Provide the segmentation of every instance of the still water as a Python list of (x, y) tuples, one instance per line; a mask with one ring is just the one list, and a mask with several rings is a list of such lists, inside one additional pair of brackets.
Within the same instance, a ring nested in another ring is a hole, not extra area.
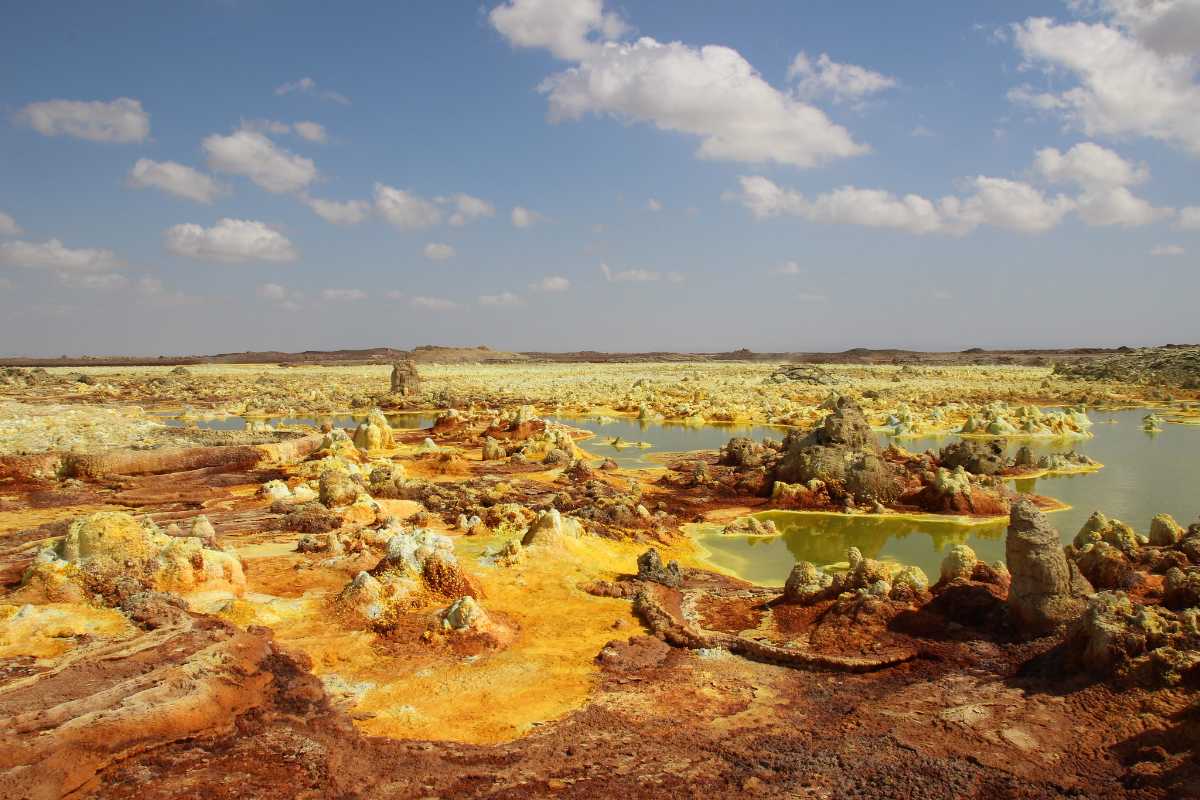
[[(1170, 513), (1185, 526), (1200, 517), (1200, 427), (1168, 424), (1160, 434), (1145, 433), (1140, 426), (1147, 409), (1091, 413), (1093, 439), (1027, 442), (1037, 456), (1074, 449), (1104, 464), (1104, 469), (1089, 474), (1017, 481), (1017, 490), (1050, 496), (1070, 505), (1070, 509), (1052, 513), (1049, 517), (1067, 543), (1095, 509), (1122, 520), (1144, 533), (1155, 513)], [(803, 514), (770, 511), (760, 516), (774, 520), (783, 535), (771, 538), (722, 535), (710, 526), (697, 526), (696, 539), (709, 553), (710, 562), (755, 582), (781, 584), (797, 559), (824, 565), (843, 561), (847, 547), (856, 546), (869, 557), (915, 564), (935, 579), (945, 550), (953, 544), (968, 543), (985, 561), (1003, 560), (1005, 522), (968, 525), (935, 519)], [(625, 467), (654, 466), (646, 457), (652, 453), (719, 448), (733, 435), (781, 439), (786, 429), (763, 426), (689, 426), (638, 422), (634, 420), (598, 421), (594, 418), (562, 420), (598, 434), (583, 445), (594, 455), (612, 457)], [(958, 438), (946, 437), (901, 440), (898, 444), (912, 451), (937, 450)], [(606, 443), (615, 435), (632, 442), (643, 441), (653, 445), (652, 449), (616, 449)], [(1006, 446), (1011, 456), (1023, 443), (1014, 441)]]

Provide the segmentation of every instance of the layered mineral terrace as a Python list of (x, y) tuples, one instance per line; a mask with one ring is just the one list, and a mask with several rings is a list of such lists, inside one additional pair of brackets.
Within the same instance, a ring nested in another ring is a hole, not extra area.
[[(1085, 367), (648, 362), (245, 366), (4, 368), (0, 381), (0, 798), (647, 797), (1199, 797), (1200, 522), (1111, 519), (1101, 500), (1080, 530), (1058, 530), (1055, 497), (1018, 490), (1024, 480), (1114, 468), (1075, 452), (1107, 408), (1148, 407), (1165, 437), (1196, 416), (1198, 388), (1184, 380), (1155, 384), (1125, 358)], [(961, 540), (945, 542), (938, 574), (850, 547), (793, 565), (784, 585), (758, 585), (714, 566), (688, 532), (694, 522), (764, 541), (780, 534), (768, 512), (831, 515), (849, 525), (904, 519), (1003, 527), (1004, 560), (986, 561)], [(601, 442), (578, 423), (585, 416), (697, 427), (728, 423), (780, 426), (766, 439), (731, 433), (720, 449), (661, 454), (633, 469), (618, 454), (653, 444), (633, 439)], [(941, 446), (914, 453), (905, 442), (943, 436)], [(1192, 362), (1177, 357), (1158, 371), (1172, 375)]]

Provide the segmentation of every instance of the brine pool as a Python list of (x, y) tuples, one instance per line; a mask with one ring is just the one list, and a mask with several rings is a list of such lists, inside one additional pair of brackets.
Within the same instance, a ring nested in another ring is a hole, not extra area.
[[(1144, 534), (1154, 514), (1169, 513), (1185, 526), (1200, 517), (1200, 426), (1165, 424), (1161, 433), (1143, 432), (1142, 421), (1149, 409), (1110, 411), (1091, 412), (1093, 439), (1012, 441), (1005, 446), (1010, 456), (1024, 443), (1037, 455), (1075, 450), (1103, 463), (1105, 468), (1093, 473), (1014, 481), (1017, 491), (1042, 494), (1069, 504), (1071, 508), (1049, 514), (1066, 544), (1095, 509), (1128, 523)], [(780, 585), (796, 561), (805, 560), (822, 566), (844, 562), (847, 548), (857, 546), (865, 556), (919, 566), (935, 581), (945, 551), (954, 544), (969, 544), (984, 561), (1003, 560), (1006, 521), (966, 524), (960, 520), (922, 516), (829, 514), (777, 511), (756, 515), (774, 521), (782, 534), (774, 537), (724, 535), (716, 524), (689, 527), (709, 563), (755, 583)], [(593, 455), (613, 458), (623, 467), (654, 467), (648, 456), (654, 453), (720, 448), (733, 436), (781, 439), (787, 430), (770, 426), (676, 425), (624, 419), (574, 418), (561, 420), (597, 434), (583, 445)], [(909, 451), (938, 450), (958, 436), (898, 440)], [(608, 442), (618, 436), (622, 442), (647, 442), (652, 448), (613, 446)]]

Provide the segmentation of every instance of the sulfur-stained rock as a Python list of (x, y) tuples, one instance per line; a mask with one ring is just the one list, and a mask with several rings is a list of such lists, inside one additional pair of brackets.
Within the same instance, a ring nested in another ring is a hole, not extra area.
[(318, 495), (320, 503), (329, 508), (349, 505), (355, 502), (362, 490), (361, 486), (346, 472), (334, 469), (327, 469), (320, 475)]
[(780, 533), (773, 520), (760, 520), (752, 515), (739, 518), (722, 529), (722, 533), (734, 535), (775, 536)]
[(506, 449), (503, 444), (489, 435), (485, 440), (482, 450), (482, 460), (488, 461), (499, 460), (506, 458), (508, 454)]
[(1086, 606), (1086, 596), (1094, 590), (1066, 556), (1061, 545), (1058, 533), (1032, 501), (1022, 498), (1013, 505), (1006, 537), (1006, 561), (1012, 577), (1008, 601), (1009, 609), (1018, 630), (1027, 635), (1043, 635), (1078, 618)]
[(822, 571), (810, 562), (802, 561), (794, 564), (785, 584), (783, 597), (786, 601), (802, 604), (809, 604), (829, 594), (833, 581), (833, 577)]
[(421, 384), (415, 363), (411, 360), (406, 360), (393, 365), (390, 384), (392, 393), (404, 396), (411, 396), (419, 394), (421, 390)]
[(1100, 541), (1089, 545), (1076, 552), (1074, 557), (1075, 563), (1083, 575), (1096, 589), (1129, 589), (1136, 581), (1136, 573), (1132, 565), (1121, 550), (1104, 541)]
[(1160, 547), (1168, 547), (1173, 546), (1181, 540), (1184, 531), (1171, 515), (1166, 513), (1157, 515), (1152, 519), (1148, 534), (1149, 544)]
[(1086, 611), (1072, 627), (1066, 641), (1066, 648), (1084, 669), (1097, 675), (1117, 677), (1127, 682), (1148, 686), (1179, 684), (1185, 674), (1200, 668), (1200, 623), (1194, 610), (1178, 612), (1134, 603), (1124, 592), (1098, 592), (1089, 598)]
[(1173, 609), (1200, 608), (1200, 567), (1189, 567), (1185, 569), (1173, 568), (1167, 571), (1164, 581), (1164, 588), (1163, 605)]
[(651, 548), (638, 557), (637, 562), (639, 579), (650, 581), (672, 587), (679, 587), (682, 583), (682, 575), (678, 562), (670, 561), (664, 564), (657, 549)]
[(1103, 541), (1119, 549), (1128, 556), (1136, 552), (1140, 545), (1139, 537), (1130, 526), (1116, 519), (1110, 519), (1097, 510), (1088, 519), (1077, 534), (1073, 541), (1074, 546), (1081, 549), (1091, 543)]
[(973, 549), (966, 545), (953, 545), (948, 551), (940, 565), (940, 577), (942, 581), (947, 582), (957, 579), (970, 579), (978, 562), (976, 554)]
[(582, 535), (583, 529), (579, 521), (571, 517), (561, 515), (557, 509), (550, 509), (539, 514), (537, 518), (529, 527), (522, 539), (521, 544), (526, 547), (538, 545), (558, 545), (568, 539), (577, 539)]

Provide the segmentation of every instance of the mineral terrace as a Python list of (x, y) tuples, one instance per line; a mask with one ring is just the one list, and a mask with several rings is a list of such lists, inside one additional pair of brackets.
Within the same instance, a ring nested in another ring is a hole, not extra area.
[[(1161, 350), (1032, 365), (781, 363), (755, 360), (419, 362), (357, 366), (230, 364), (0, 368), (0, 798), (423, 798), (427, 797), (1166, 798), (1200, 797), (1200, 521), (1111, 519), (1101, 498), (1082, 530), (1056, 529), (1057, 498), (1017, 492), (1017, 479), (1109, 469), (1074, 452), (1109, 408), (1150, 407), (1147, 424), (1168, 437), (1198, 417), (1197, 352)], [(849, 548), (826, 563), (796, 562), (784, 585), (757, 586), (711, 565), (688, 532), (693, 522), (720, 523), (732, 535), (777, 536), (761, 511), (821, 512), (859, 520), (898, 517), (1005, 521), (1004, 560), (987, 563), (965, 544), (947, 544), (939, 574)], [(620, 466), (599, 440), (573, 421), (596, 417), (704, 427), (724, 423), (779, 425), (775, 439), (731, 435), (720, 450), (653, 454), (649, 469)], [(947, 436), (941, 449), (912, 452), (904, 442), (927, 435)], [(1055, 453), (1035, 457), (1027, 443), (1054, 442)]]

